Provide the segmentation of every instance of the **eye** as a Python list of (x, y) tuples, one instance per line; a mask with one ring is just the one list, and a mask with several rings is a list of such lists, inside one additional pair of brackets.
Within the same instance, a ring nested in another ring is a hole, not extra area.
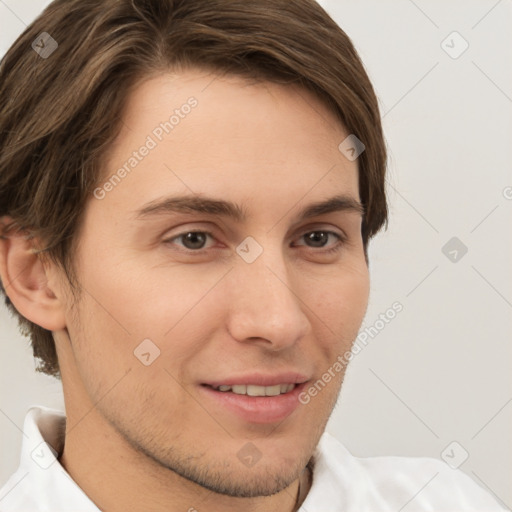
[(214, 237), (211, 233), (204, 231), (187, 231), (165, 241), (165, 243), (172, 244), (177, 240), (181, 240), (185, 249), (195, 252), (199, 252), (204, 249), (207, 237)]
[(316, 230), (304, 234), (301, 238), (302, 238), (312, 245), (309, 245), (309, 247), (318, 248), (322, 248), (326, 246), (330, 237), (335, 237), (338, 242), (334, 244), (334, 246), (327, 250), (322, 252), (327, 253), (338, 251), (341, 249), (345, 241), (346, 241), (344, 236), (335, 232), (331, 231), (323, 230)]

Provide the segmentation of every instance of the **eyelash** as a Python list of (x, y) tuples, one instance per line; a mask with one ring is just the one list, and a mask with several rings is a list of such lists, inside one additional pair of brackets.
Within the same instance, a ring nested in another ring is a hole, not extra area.
[[(333, 248), (322, 251), (321, 248), (318, 248), (318, 252), (325, 254), (332, 254), (340, 251), (343, 247), (347, 240), (345, 236), (340, 234), (333, 231), (317, 229), (310, 231), (304, 233), (300, 238), (312, 233), (323, 233), (329, 235), (334, 235), (338, 240), (338, 242)], [(197, 230), (189, 230), (176, 235), (171, 238), (164, 240), (164, 243), (170, 245), (176, 240), (190, 233), (197, 233), (204, 234), (211, 237), (211, 238), (215, 238), (213, 234), (209, 231)], [(185, 248), (185, 250), (179, 250), (189, 254), (201, 255), (207, 252), (210, 249), (202, 249), (194, 250)], [(314, 247), (311, 249), (315, 249)]]

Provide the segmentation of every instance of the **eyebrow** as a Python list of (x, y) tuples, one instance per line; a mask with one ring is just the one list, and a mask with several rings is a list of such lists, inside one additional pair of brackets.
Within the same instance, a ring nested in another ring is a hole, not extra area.
[[(148, 203), (136, 212), (136, 218), (141, 219), (158, 215), (170, 213), (200, 213), (230, 218), (238, 222), (244, 222), (247, 218), (247, 212), (243, 207), (235, 203), (224, 200), (201, 196), (184, 195), (164, 198)], [(313, 217), (335, 212), (342, 211), (356, 213), (362, 217), (364, 214), (364, 207), (359, 201), (352, 197), (342, 195), (338, 195), (323, 201), (313, 203), (302, 209), (298, 214), (298, 221), (302, 221)]]

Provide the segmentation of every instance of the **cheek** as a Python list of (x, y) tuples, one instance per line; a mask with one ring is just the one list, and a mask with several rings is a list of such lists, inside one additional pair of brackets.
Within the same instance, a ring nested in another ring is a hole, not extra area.
[(158, 358), (151, 364), (152, 368), (160, 366), (178, 368), (194, 356), (211, 333), (209, 329), (218, 326), (219, 312), (210, 292), (224, 275), (226, 269), (210, 270), (200, 273), (197, 267), (189, 269), (166, 267), (156, 268), (139, 264), (136, 269), (135, 261), (104, 262), (102, 266), (94, 266), (92, 258), (82, 271), (80, 280), (85, 290), (80, 307), (80, 325), (77, 334), (88, 343), (79, 344), (78, 349), (89, 363), (95, 366), (97, 372), (108, 372), (113, 360), (118, 368), (142, 367), (136, 355), (140, 346), (146, 347), (152, 355), (158, 353)]
[(331, 337), (336, 336), (336, 346), (351, 344), (354, 340), (360, 327), (366, 311), (369, 295), (369, 275), (366, 265), (358, 264), (346, 269), (338, 275), (338, 278), (334, 277), (326, 282), (323, 293), (319, 294), (316, 304), (316, 312), (330, 330)]
[(142, 264), (135, 259), (126, 258), (117, 260), (104, 260), (102, 265), (97, 265), (91, 260), (82, 273), (82, 281), (93, 301), (89, 301), (88, 307), (90, 315), (96, 315), (104, 327), (111, 325), (120, 333), (128, 334), (131, 338), (135, 339), (153, 336), (160, 337), (176, 323), (205, 291), (208, 283), (203, 280), (195, 280), (171, 266), (158, 268), (147, 264)]

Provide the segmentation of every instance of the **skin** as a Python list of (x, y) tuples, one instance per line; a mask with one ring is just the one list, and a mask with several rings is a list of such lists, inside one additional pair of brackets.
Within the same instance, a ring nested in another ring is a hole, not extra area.
[[(359, 202), (357, 161), (348, 161), (337, 148), (349, 133), (320, 101), (303, 89), (269, 83), (249, 83), (238, 77), (219, 77), (197, 69), (154, 77), (140, 84), (131, 95), (123, 117), (124, 126), (106, 161), (104, 183), (172, 112), (193, 95), (199, 103), (136, 168), (100, 200), (92, 197), (84, 213), (75, 265), (83, 291), (77, 304), (73, 304), (65, 276), (55, 264), (36, 257), (30, 250), (31, 241), (16, 233), (1, 241), (0, 275), (16, 308), (29, 319), (53, 332), (60, 362), (67, 417), (65, 447), (59, 461), (100, 509), (112, 512), (128, 510), (177, 511), (294, 511), (300, 480), (304, 497), (310, 484), (305, 467), (311, 457), (336, 402), (344, 376), (342, 371), (306, 405), (300, 404), (285, 420), (268, 424), (251, 423), (209, 401), (200, 390), (202, 382), (255, 372), (272, 374), (291, 369), (306, 374), (313, 384), (352, 345), (365, 313), (369, 290), (369, 277), (361, 236), (361, 215), (355, 211), (336, 211), (297, 222), (298, 211), (312, 203), (343, 194)], [(166, 212), (138, 219), (136, 212), (152, 201), (177, 194), (214, 197), (238, 203), (248, 212), (245, 222), (210, 214)], [(264, 249), (251, 265), (237, 254), (236, 247), (249, 235)], [(133, 355), (142, 340), (150, 338), (161, 354), (147, 367)], [(241, 463), (236, 453), (250, 441), (259, 449), (262, 458), (250, 468)], [(183, 236), (191, 230), (208, 232), (201, 255)], [(323, 244), (312, 244), (305, 235), (317, 231), (344, 234), (347, 240), (341, 243), (333, 234)]]

